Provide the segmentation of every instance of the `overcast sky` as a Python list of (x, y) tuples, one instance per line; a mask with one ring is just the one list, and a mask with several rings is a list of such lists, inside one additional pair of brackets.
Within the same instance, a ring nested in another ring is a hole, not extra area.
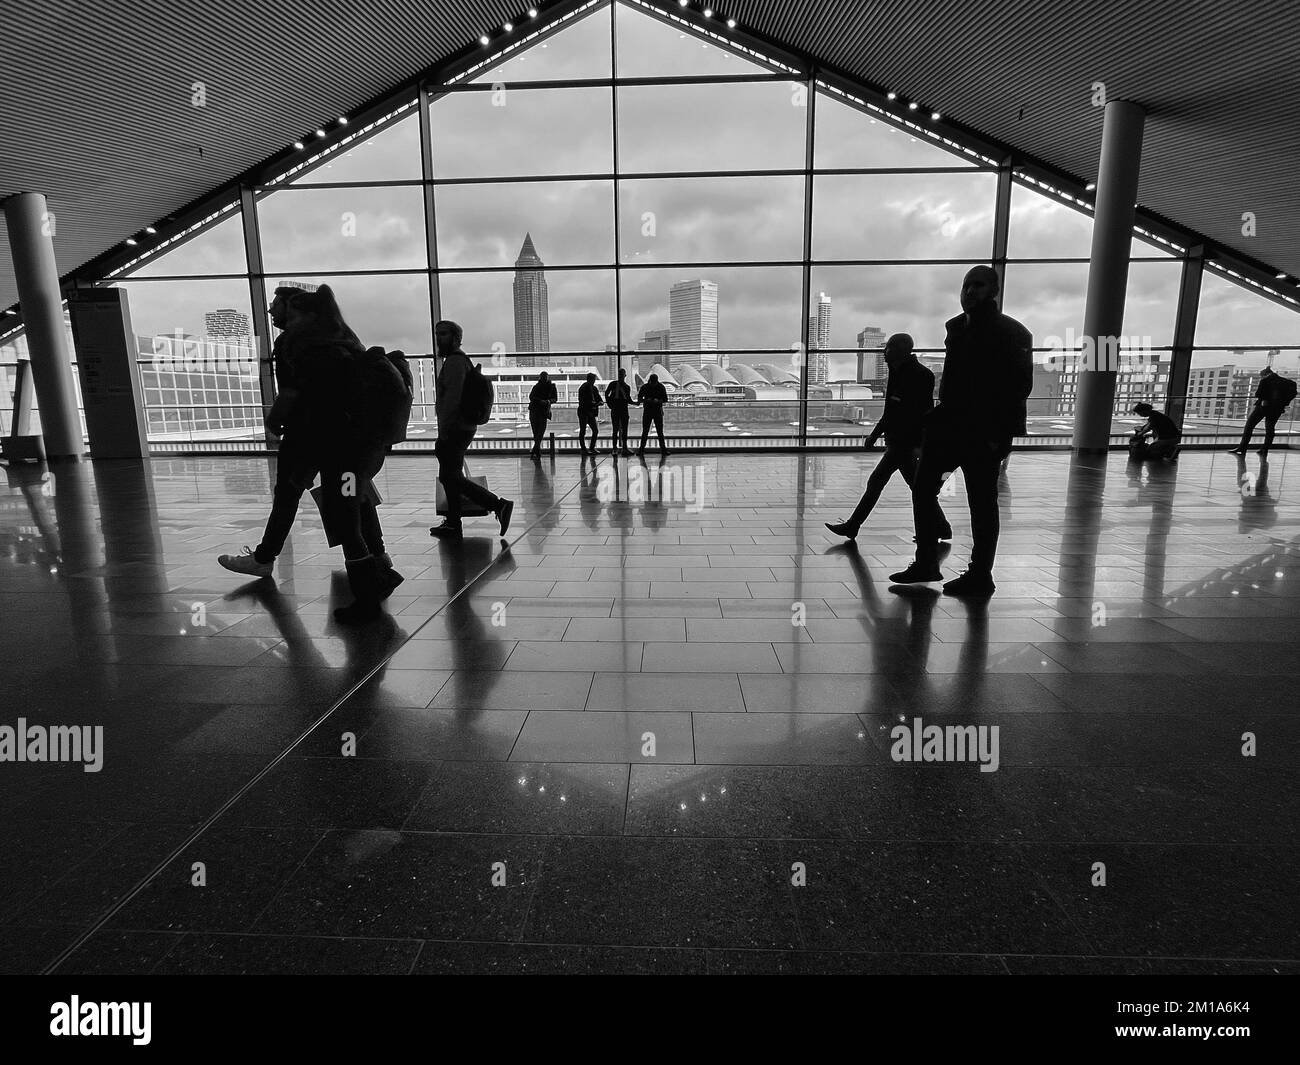
[[(615, 214), (613, 173), (612, 94), (607, 86), (542, 91), (514, 87), (519, 79), (609, 76), (609, 9), (475, 78), (497, 92), (447, 94), (432, 106), (436, 178), (599, 175), (585, 180), (435, 187), (439, 268), (511, 267), (527, 231), (548, 268), (551, 349), (602, 349), (618, 341), (615, 287)], [(321, 182), (419, 179), (419, 126), (411, 112), (381, 133), (259, 204), (262, 250), (269, 275), (332, 283), (347, 318), (365, 341), (417, 353), (431, 350), (426, 275), (332, 278), (329, 271), (426, 269), (423, 196), (419, 188), (310, 189)], [(620, 88), (618, 146), (621, 173), (803, 167), (806, 110), (790, 83)], [(622, 180), (617, 230), (623, 264), (748, 262), (801, 258), (805, 180), (799, 176)], [(813, 259), (949, 258), (985, 262), (991, 251), (995, 179), (989, 172), (820, 176), (814, 182)], [(621, 273), (622, 345), (632, 350), (646, 329), (668, 328), (668, 289), (679, 279), (706, 278), (720, 285), (719, 331), (722, 348), (788, 347), (800, 338), (801, 271), (798, 267), (628, 269)], [(832, 346), (851, 348), (864, 325), (912, 333), (919, 347), (941, 347), (944, 320), (956, 313), (963, 265), (814, 266), (811, 297), (825, 291), (832, 299)], [(815, 160), (818, 167), (910, 166), (970, 168), (969, 162), (824, 96), (818, 96)], [(619, 8), (620, 75), (745, 74), (760, 69), (637, 12)], [(1025, 322), (1038, 345), (1082, 327), (1087, 265), (1009, 264), (1003, 310)], [(1300, 344), (1300, 316), (1207, 274), (1200, 315), (1198, 344)], [(249, 312), (246, 282), (193, 281), (131, 286), (133, 325), (138, 333), (203, 332), (203, 312), (228, 305)], [(513, 345), (512, 270), (494, 274), (442, 273), (442, 312), (465, 326), (467, 350)], [(1009, 252), (1012, 257), (1087, 257), (1092, 220), (1025, 187), (1014, 187)], [(1133, 256), (1154, 259), (1131, 267), (1124, 334), (1170, 344), (1180, 267), (1156, 246), (1134, 241)], [(148, 266), (135, 277), (243, 271), (241, 224), (234, 217)], [(832, 360), (832, 377), (851, 375), (854, 359)]]

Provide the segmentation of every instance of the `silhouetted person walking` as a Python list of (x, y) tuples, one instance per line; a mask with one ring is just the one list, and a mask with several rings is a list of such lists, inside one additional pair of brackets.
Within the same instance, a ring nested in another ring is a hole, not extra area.
[(529, 394), (528, 413), (533, 435), (533, 447), (530, 455), (535, 459), (540, 458), (542, 439), (548, 422), (552, 415), (552, 406), (559, 400), (555, 384), (551, 382), (547, 371), (542, 371)]
[(633, 402), (630, 388), (626, 382), (626, 368), (619, 368), (616, 380), (610, 383), (605, 390), (605, 401), (610, 410), (612, 439), (611, 454), (615, 454), (621, 449), (623, 455), (627, 456), (631, 454), (628, 445), (629, 415), (629, 407)]
[[(872, 472), (859, 502), (849, 520), (837, 524), (825, 523), (831, 532), (854, 540), (894, 473), (899, 471), (910, 490), (920, 453), (924, 418), (933, 408), (934, 374), (919, 362), (913, 351), (913, 339), (907, 333), (891, 335), (886, 344), (884, 352), (889, 371), (883, 412), (864, 445), (870, 450), (882, 435), (886, 438), (886, 452)], [(939, 540), (951, 539), (952, 530), (935, 497), (934, 505), (937, 513), (935, 526)]]
[(913, 512), (917, 544), (915, 561), (906, 569), (890, 576), (892, 582), (907, 584), (943, 580), (938, 561), (936, 500), (945, 473), (961, 468), (966, 487), (972, 523), (973, 542), (969, 568), (963, 575), (943, 586), (945, 594), (987, 596), (995, 590), (992, 573), (1000, 527), (997, 493), (999, 468), (1011, 449), (1013, 437), (1026, 433), (1026, 402), (1033, 384), (1032, 336), (1022, 324), (998, 309), (999, 278), (990, 266), (976, 266), (966, 273), (961, 290), (962, 314), (946, 322), (945, 358), (938, 404), (926, 419), (921, 452), (913, 483)]
[(591, 429), (591, 440), (590, 447), (591, 453), (595, 453), (598, 434), (598, 423), (599, 409), (604, 403), (596, 383), (597, 379), (595, 373), (588, 373), (584, 384), (578, 388), (578, 417), (580, 428), (579, 439), (581, 452), (586, 453), (588, 449), (585, 442), (586, 429)]
[(667, 455), (663, 426), (663, 411), (668, 398), (666, 390), (656, 374), (652, 373), (645, 384), (638, 390), (637, 404), (643, 406), (643, 419), (641, 439), (637, 454), (643, 455), (651, 426), (654, 426), (662, 455)]
[(1132, 434), (1129, 445), (1130, 458), (1134, 461), (1157, 460), (1173, 460), (1176, 456), (1178, 444), (1182, 434), (1172, 419), (1165, 414), (1155, 410), (1149, 403), (1138, 403), (1131, 410), (1148, 420)]
[[(357, 352), (365, 347), (343, 320), (329, 286), (323, 286), (313, 295), (295, 287), (277, 287), (268, 313), (274, 326), (282, 331), (272, 349), (278, 394), (266, 419), (266, 427), (281, 440), (276, 456), (276, 475), (272, 506), (260, 545), (239, 555), (219, 555), (218, 563), (230, 571), (258, 578), (269, 577), (291, 531), (302, 495), (310, 488), (321, 468), (321, 457), (310, 436), (309, 408), (302, 395), (312, 366), (310, 360), (339, 342)], [(363, 528), (369, 550), (391, 567), (373, 504), (363, 515)], [(302, 299), (316, 294), (316, 299)]]
[(451, 321), (439, 321), (435, 327), (435, 341), (438, 354), (443, 357), (443, 364), (437, 376), (436, 410), (438, 429), (435, 451), (439, 460), (439, 478), (445, 492), (447, 513), (444, 522), (430, 528), (430, 534), (438, 538), (458, 540), (462, 537), (462, 506), (465, 498), (492, 512), (500, 521), (500, 535), (506, 535), (514, 506), (513, 501), (499, 497), (464, 476), (465, 456), (478, 428), (478, 421), (465, 412), (463, 401), (467, 377), (476, 370), (461, 348), (463, 332), (461, 326)]
[(1276, 425), (1288, 405), (1296, 396), (1297, 386), (1294, 380), (1279, 375), (1267, 366), (1263, 371), (1255, 393), (1256, 403), (1244, 427), (1241, 441), (1232, 453), (1245, 454), (1257, 425), (1262, 419), (1265, 423), (1265, 434), (1264, 445), (1259, 450), (1260, 455), (1266, 455), (1273, 444)]

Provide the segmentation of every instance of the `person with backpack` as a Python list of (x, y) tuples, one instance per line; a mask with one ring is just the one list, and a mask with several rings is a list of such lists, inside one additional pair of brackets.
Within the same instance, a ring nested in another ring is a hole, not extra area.
[(438, 430), (435, 452), (439, 460), (439, 477), (445, 493), (447, 512), (444, 522), (430, 528), (430, 534), (440, 539), (459, 540), (462, 536), (462, 499), (468, 499), (494, 514), (500, 522), (500, 536), (507, 534), (514, 506), (513, 501), (499, 497), (468, 478), (464, 473), (465, 457), (479, 425), (486, 423), (491, 415), (492, 387), (479, 368), (474, 366), (461, 347), (464, 330), (453, 321), (439, 321), (435, 327), (435, 341), (438, 355), (444, 359), (437, 376), (436, 411)]
[[(222, 554), (217, 563), (233, 572), (257, 578), (271, 577), (275, 561), (283, 549), (297, 513), (301, 496), (312, 484), (320, 470), (319, 441), (313, 440), (311, 410), (303, 395), (313, 370), (312, 359), (339, 344), (354, 352), (363, 349), (360, 341), (344, 321), (331, 289), (325, 284), (312, 294), (295, 287), (277, 287), (269, 311), (272, 324), (282, 331), (272, 349), (278, 395), (265, 421), (269, 432), (281, 438), (277, 455), (272, 507), (260, 545), (238, 555)], [(369, 551), (391, 572), (393, 566), (385, 548), (377, 513), (372, 504), (361, 513), (363, 536)]]
[(558, 392), (555, 384), (549, 380), (548, 372), (544, 370), (539, 373), (537, 382), (530, 391), (528, 405), (529, 419), (533, 434), (533, 447), (529, 455), (534, 459), (540, 459), (542, 442), (547, 423), (550, 419), (552, 406), (558, 401)]
[(610, 410), (613, 440), (610, 454), (617, 454), (621, 448), (623, 456), (629, 456), (631, 452), (628, 447), (629, 407), (633, 402), (630, 389), (626, 382), (626, 368), (619, 368), (617, 379), (610, 383), (605, 390), (605, 401)]
[(366, 349), (344, 322), (328, 285), (292, 298), (310, 309), (318, 321), (329, 324), (328, 339), (318, 344), (312, 355), (301, 362), (298, 401), (304, 412), (305, 436), (320, 466), (322, 514), (327, 526), (341, 544), (354, 602), (334, 610), (334, 618), (344, 624), (364, 623), (380, 616), (381, 604), (403, 580), (382, 550), (382, 532), (375, 507), (372, 480), (382, 468), (388, 447), (404, 438), (411, 402), (411, 389), (400, 369), (405, 357), (389, 359), (381, 348)]
[(604, 404), (597, 383), (596, 373), (587, 373), (584, 384), (578, 388), (578, 409), (580, 451), (585, 455), (587, 451), (585, 433), (589, 427), (591, 431), (590, 452), (596, 454), (597, 445), (599, 408)]
[(663, 428), (663, 410), (668, 398), (666, 390), (656, 374), (652, 373), (645, 384), (638, 390), (637, 404), (643, 406), (643, 424), (640, 445), (637, 451), (637, 456), (643, 456), (651, 425), (656, 429), (661, 455), (665, 456), (669, 453), (666, 447)]
[(1240, 443), (1230, 453), (1245, 455), (1256, 426), (1262, 419), (1265, 423), (1265, 437), (1263, 446), (1259, 450), (1260, 455), (1266, 455), (1272, 446), (1277, 422), (1297, 393), (1297, 386), (1295, 381), (1278, 374), (1267, 366), (1263, 370), (1255, 393), (1256, 403), (1244, 427)]

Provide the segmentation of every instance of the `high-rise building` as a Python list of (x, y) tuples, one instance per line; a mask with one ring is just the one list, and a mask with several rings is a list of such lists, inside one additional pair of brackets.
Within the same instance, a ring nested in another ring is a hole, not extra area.
[(817, 313), (808, 317), (809, 384), (825, 385), (829, 378), (829, 355), (824, 351), (831, 346), (831, 299), (823, 292), (818, 295)]
[(718, 286), (715, 282), (698, 279), (678, 282), (670, 289), (670, 349), (675, 350), (700, 351), (706, 353), (699, 356), (699, 362), (716, 362), (719, 339)]
[[(516, 270), (513, 287), (515, 346), (517, 352), (549, 352), (549, 317), (547, 284), (544, 274), (544, 265), (533, 244), (530, 233), (526, 233), (519, 255), (514, 265)], [(520, 358), (519, 365), (534, 365), (536, 360)]]
[(224, 308), (205, 313), (205, 333), (211, 337), (249, 337), (251, 330), (249, 317), (233, 309)]
[(861, 382), (886, 380), (888, 376), (888, 369), (884, 359), (884, 348), (887, 337), (884, 331), (875, 326), (867, 325), (857, 334), (857, 380)]

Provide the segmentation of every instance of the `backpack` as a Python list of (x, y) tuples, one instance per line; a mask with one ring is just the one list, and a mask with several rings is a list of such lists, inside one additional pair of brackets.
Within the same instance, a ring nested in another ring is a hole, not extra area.
[(360, 397), (359, 435), (367, 441), (389, 446), (405, 441), (413, 400), (413, 378), (404, 353), (400, 351), (386, 353), (382, 347), (372, 347), (358, 357)]
[(483, 425), (490, 420), (494, 402), (494, 388), (491, 380), (483, 374), (481, 364), (472, 366), (466, 373), (463, 384), (460, 405), (460, 413), (464, 419), (478, 425)]
[(1297, 385), (1296, 380), (1278, 375), (1276, 389), (1277, 403), (1284, 409), (1297, 396)]

